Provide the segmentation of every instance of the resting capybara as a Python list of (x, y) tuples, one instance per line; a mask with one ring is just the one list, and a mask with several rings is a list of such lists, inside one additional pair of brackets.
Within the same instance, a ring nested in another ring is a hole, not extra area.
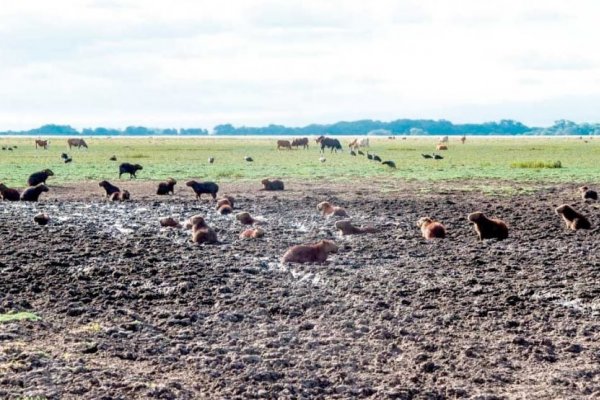
[(597, 201), (598, 199), (598, 193), (595, 191), (590, 189), (586, 186), (584, 186), (579, 188), (583, 200), (592, 200)]
[(99, 186), (103, 188), (106, 192), (106, 196), (109, 197), (114, 193), (116, 193), (120, 192), (120, 189), (109, 182), (104, 180), (104, 181), (99, 182)]
[(473, 223), (480, 240), (497, 238), (495, 239), (502, 240), (508, 238), (508, 228), (505, 222), (501, 220), (492, 218), (488, 218), (481, 212), (475, 212), (468, 215), (468, 220)]
[(119, 167), (119, 178), (121, 178), (121, 175), (126, 173), (130, 174), (130, 179), (132, 178), (136, 178), (136, 172), (139, 170), (143, 170), (142, 166), (138, 164), (122, 163)]
[(362, 228), (353, 226), (350, 220), (342, 220), (336, 222), (335, 225), (336, 229), (340, 230), (342, 235), (364, 234), (369, 233), (373, 233), (377, 232), (377, 229), (373, 227), (368, 227)]
[(40, 214), (35, 215), (33, 219), (37, 224), (42, 226), (47, 225), (50, 219), (48, 215), (43, 213), (38, 213)]
[(43, 184), (39, 184), (39, 185), (32, 187), (27, 188), (23, 193), (22, 192), (21, 199), (22, 201), (26, 201), (37, 202), (42, 192), (48, 192), (49, 188), (45, 185)]
[(288, 262), (297, 263), (317, 262), (322, 263), (326, 261), (329, 253), (337, 253), (338, 247), (333, 241), (327, 240), (323, 240), (315, 244), (305, 245), (297, 245), (292, 247), (286, 251), (281, 260), (284, 263)]
[(219, 214), (226, 215), (231, 214), (233, 211), (232, 207), (230, 206), (228, 202), (226, 204), (222, 204), (217, 210)]
[(562, 216), (567, 228), (572, 230), (585, 229), (591, 229), (591, 224), (586, 217), (575, 210), (570, 206), (566, 204), (560, 206), (555, 210), (558, 215)]
[(225, 196), (223, 197), (217, 201), (216, 207), (217, 211), (222, 205), (229, 205), (233, 210), (234, 204), (234, 198), (231, 196)]
[(174, 194), (174, 187), (176, 183), (177, 183), (175, 179), (171, 178), (168, 178), (166, 182), (163, 182), (159, 183), (156, 195), (161, 195)]
[(20, 193), (15, 189), (8, 188), (7, 186), (2, 183), (0, 183), (0, 198), (7, 201), (19, 201), (20, 199)]
[(200, 200), (202, 194), (210, 194), (214, 200), (220, 187), (216, 183), (212, 182), (205, 182), (201, 183), (194, 180), (186, 182), (186, 186), (191, 187), (195, 193), (198, 200)]
[(50, 169), (47, 169), (31, 174), (28, 179), (28, 185), (31, 186), (36, 186), (42, 183), (45, 183), (49, 176), (53, 176), (54, 174)]
[(247, 229), (240, 233), (239, 238), (242, 239), (250, 239), (259, 238), (263, 237), (265, 233), (263, 229), (259, 228), (255, 228), (253, 229)]
[(422, 236), (426, 239), (445, 238), (446, 234), (445, 227), (440, 223), (429, 217), (422, 217), (417, 222), (417, 226), (421, 228)]
[(217, 235), (215, 231), (207, 225), (203, 217), (199, 215), (197, 215), (189, 219), (192, 226), (192, 242), (199, 244), (204, 243), (214, 243), (218, 242)]
[(322, 212), (322, 216), (330, 217), (333, 216), (348, 217), (348, 215), (344, 208), (335, 206), (333, 206), (328, 202), (322, 202), (317, 205), (317, 209)]
[(122, 201), (129, 200), (130, 198), (130, 193), (126, 190), (122, 190), (124, 191), (116, 192), (112, 193), (109, 197), (110, 201)]
[(176, 220), (172, 217), (166, 217), (160, 219), (159, 222), (162, 227), (168, 227), (177, 228), (181, 228), (181, 224)]
[(251, 225), (255, 223), (257, 221), (255, 220), (254, 220), (248, 212), (243, 212), (236, 215), (236, 218), (241, 224), (246, 225)]
[(284, 190), (284, 183), (280, 180), (275, 180), (271, 181), (268, 179), (263, 179), (261, 182), (264, 187), (263, 190), (269, 191)]

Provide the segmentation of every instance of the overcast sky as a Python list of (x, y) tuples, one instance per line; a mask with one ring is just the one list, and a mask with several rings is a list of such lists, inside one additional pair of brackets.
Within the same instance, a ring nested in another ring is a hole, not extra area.
[(353, 1), (267, 0), (208, 1), (192, 0), (149, 1), (145, 0), (23, 0), (2, 2), (0, 9), (0, 130), (31, 128), (46, 123), (70, 124), (76, 127), (143, 125), (157, 127), (211, 127), (220, 123), (257, 126), (272, 123), (292, 125), (334, 122), (338, 120), (416, 118), (448, 119), (457, 122), (478, 122), (511, 118), (533, 125), (547, 125), (558, 119), (600, 122), (600, 2), (595, 0), (388, 0)]

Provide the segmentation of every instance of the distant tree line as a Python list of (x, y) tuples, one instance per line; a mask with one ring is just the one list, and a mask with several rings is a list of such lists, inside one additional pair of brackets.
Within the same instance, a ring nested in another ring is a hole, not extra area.
[[(502, 120), (498, 122), (489, 122), (477, 124), (455, 124), (446, 120), (421, 120), (399, 119), (387, 122), (374, 120), (342, 121), (332, 124), (312, 124), (302, 127), (292, 127), (272, 124), (262, 127), (235, 127), (230, 124), (217, 125), (213, 129), (213, 134), (218, 135), (361, 135), (369, 134), (390, 135), (541, 135), (600, 135), (600, 124), (584, 123), (578, 124), (572, 121), (564, 120), (556, 121), (551, 127), (529, 127), (517, 121), (511, 120)], [(80, 135), (89, 136), (155, 136), (159, 135), (174, 136), (208, 135), (210, 131), (200, 128), (179, 129), (173, 128), (162, 129), (137, 126), (131, 126), (124, 129), (115, 129), (99, 127), (95, 128), (86, 128), (79, 131), (68, 125), (61, 125), (49, 124), (36, 129), (21, 131), (10, 131), (0, 132), (0, 135), (23, 135), (46, 136), (57, 135), (76, 136)]]

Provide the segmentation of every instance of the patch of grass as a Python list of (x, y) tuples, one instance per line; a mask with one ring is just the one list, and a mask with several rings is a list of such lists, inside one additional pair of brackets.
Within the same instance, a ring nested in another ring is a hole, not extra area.
[(0, 323), (7, 323), (26, 320), (27, 321), (37, 321), (42, 319), (35, 314), (28, 312), (12, 312), (10, 313), (0, 314)]
[(527, 161), (523, 162), (515, 162), (511, 163), (511, 168), (523, 168), (540, 169), (547, 168), (551, 169), (558, 168), (562, 168), (562, 164), (561, 161), (548, 162), (540, 161)]

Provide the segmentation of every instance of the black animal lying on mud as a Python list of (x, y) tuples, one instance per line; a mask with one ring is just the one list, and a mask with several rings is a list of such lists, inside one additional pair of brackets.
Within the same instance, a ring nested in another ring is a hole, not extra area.
[(198, 182), (194, 180), (190, 181), (186, 182), (186, 186), (191, 187), (194, 191), (196, 195), (197, 199), (201, 199), (201, 194), (210, 194), (215, 201), (219, 187), (216, 183), (212, 182)]
[(130, 179), (132, 178), (136, 178), (136, 172), (143, 169), (142, 165), (137, 164), (123, 163), (119, 166), (119, 177), (120, 179), (122, 174), (130, 174)]

